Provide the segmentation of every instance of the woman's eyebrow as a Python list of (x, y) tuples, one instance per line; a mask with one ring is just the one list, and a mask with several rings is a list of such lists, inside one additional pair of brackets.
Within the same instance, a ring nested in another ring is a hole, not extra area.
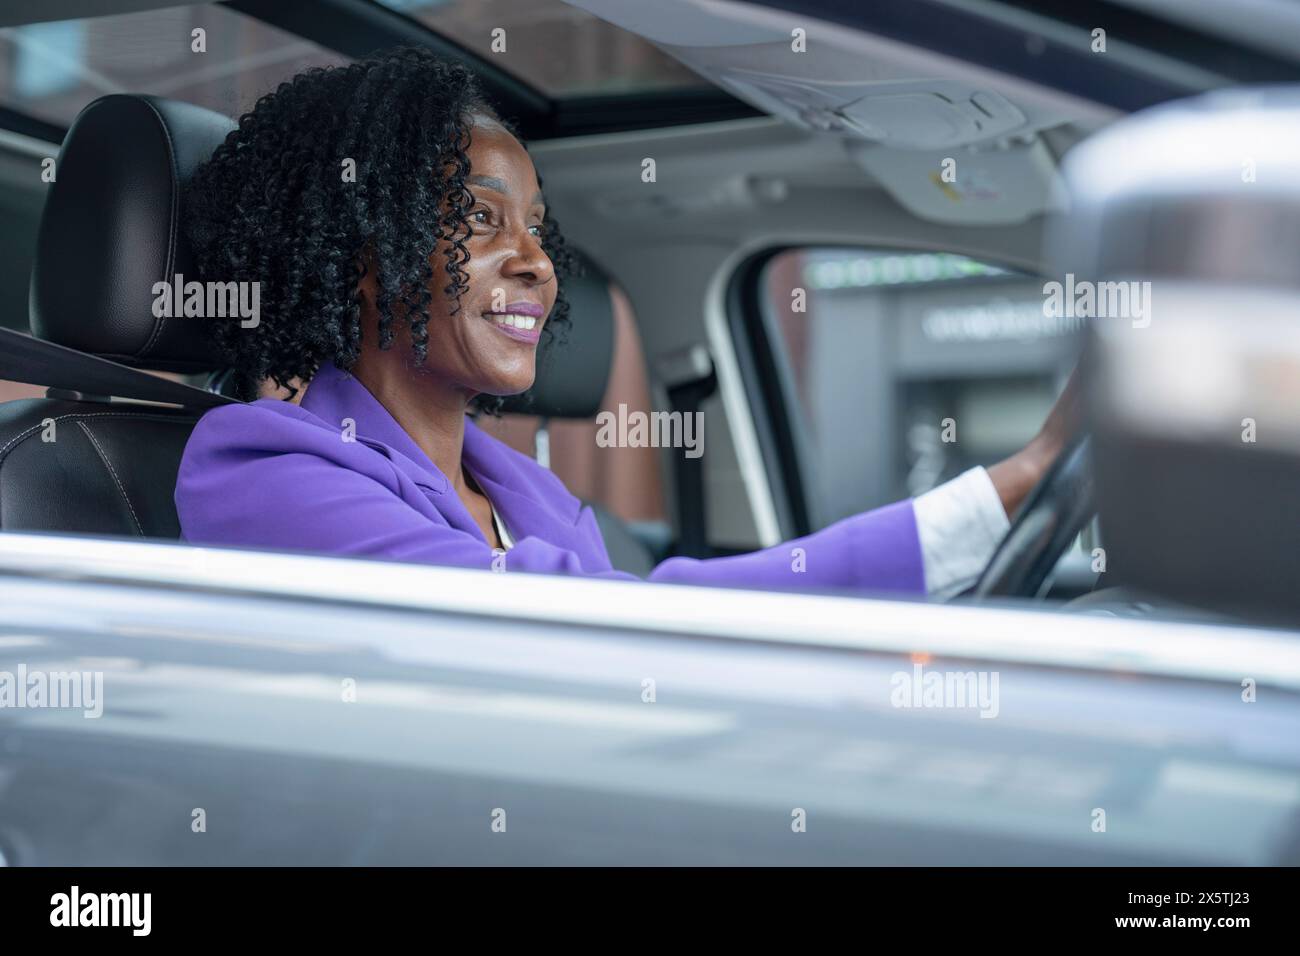
[(505, 182), (499, 178), (482, 175), (471, 175), (466, 182), (472, 185), (478, 185), (504, 194), (509, 196), (509, 190)]
[[(504, 181), (496, 177), (474, 174), (467, 179), (467, 184), (481, 186), (506, 195), (510, 195), (510, 190)], [(532, 205), (545, 205), (542, 192), (539, 189), (532, 199)]]

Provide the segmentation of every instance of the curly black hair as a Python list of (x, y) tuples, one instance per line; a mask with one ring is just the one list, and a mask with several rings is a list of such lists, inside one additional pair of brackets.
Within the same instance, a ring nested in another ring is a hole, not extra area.
[[(466, 150), (475, 115), (488, 117), (515, 132), (489, 105), (468, 68), (419, 48), (400, 48), (344, 66), (309, 69), (262, 96), (191, 179), (186, 194), (188, 236), (203, 280), (260, 282), (260, 324), (251, 330), (223, 321), (209, 324), (216, 345), (234, 369), (236, 397), (251, 401), (267, 378), (296, 395), (292, 379), (308, 382), (325, 360), (350, 369), (360, 353), (361, 329), (358, 283), (370, 262), (375, 270), (380, 347), (392, 345), (395, 321), (409, 322), (417, 363), (426, 359), (433, 269), (429, 259), (441, 239), (447, 240), (445, 293), (459, 311), (459, 298), (467, 289), (467, 216), (472, 200), (464, 182), (470, 171)], [(560, 277), (573, 271), (574, 261), (549, 213), (543, 223), (543, 246)], [(560, 293), (544, 330), (544, 342), (568, 324), (568, 305)], [(345, 182), (342, 172), (344, 159), (355, 160), (355, 182)], [(484, 395), (477, 408), (496, 412), (502, 400)]]

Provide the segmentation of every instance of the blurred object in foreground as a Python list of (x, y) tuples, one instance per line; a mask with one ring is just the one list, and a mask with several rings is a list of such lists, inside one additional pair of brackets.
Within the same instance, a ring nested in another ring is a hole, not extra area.
[(1094, 297), (1090, 348), (1097, 360), (1091, 384), (1098, 491), (1109, 570), (1116, 582), (1263, 622), (1300, 618), (1300, 214), (1300, 88), (1277, 88), (1215, 94), (1149, 111), (1110, 128), (1068, 155), (1063, 171), (1073, 208), (1051, 236), (1055, 279)]

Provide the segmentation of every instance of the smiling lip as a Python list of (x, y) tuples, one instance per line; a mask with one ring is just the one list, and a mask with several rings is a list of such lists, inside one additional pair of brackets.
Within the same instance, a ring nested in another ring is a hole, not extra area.
[(530, 330), (499, 324), (486, 317), (492, 313), (485, 313), (485, 317), (496, 330), (519, 341), (535, 344), (539, 341), (541, 332), (540, 326)]
[(516, 306), (511, 306), (510, 311), (492, 312), (483, 312), (482, 317), (497, 330), (519, 341), (534, 344), (539, 341), (544, 319), (519, 311), (515, 311)]
[(538, 342), (544, 322), (545, 309), (537, 303), (520, 301), (511, 303), (500, 310), (492, 310), (482, 313), (483, 317), (499, 331), (519, 341), (534, 344)]

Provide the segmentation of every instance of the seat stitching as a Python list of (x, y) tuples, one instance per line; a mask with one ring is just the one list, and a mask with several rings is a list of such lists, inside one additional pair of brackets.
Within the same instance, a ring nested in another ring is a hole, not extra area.
[[(169, 232), (163, 281), (170, 283), (173, 278), (177, 242), (179, 194), (179, 172), (175, 148), (168, 126), (161, 113), (153, 103), (144, 99), (139, 100), (151, 111), (160, 128), (166, 144), (168, 161), (172, 172), (170, 185)], [(160, 336), (166, 320), (156, 316), (149, 338), (133, 357), (137, 359), (148, 356)]]
[[(126, 417), (139, 420), (160, 421), (168, 422), (173, 420), (163, 416), (151, 415), (144, 413), (112, 412), (95, 412), (91, 413), (71, 412), (63, 415), (55, 416), (51, 420), (56, 422), (71, 418), (112, 417)], [(16, 436), (0, 449), (0, 463), (4, 459), (9, 451), (16, 445), (44, 427), (45, 419), (42, 422), (32, 426)]]
[(81, 421), (77, 421), (78, 425), (86, 435), (91, 442), (105, 466), (111, 475), (129, 510), (140, 536), (145, 536), (143, 528), (123, 484), (108, 457), (100, 444), (88, 427)]

